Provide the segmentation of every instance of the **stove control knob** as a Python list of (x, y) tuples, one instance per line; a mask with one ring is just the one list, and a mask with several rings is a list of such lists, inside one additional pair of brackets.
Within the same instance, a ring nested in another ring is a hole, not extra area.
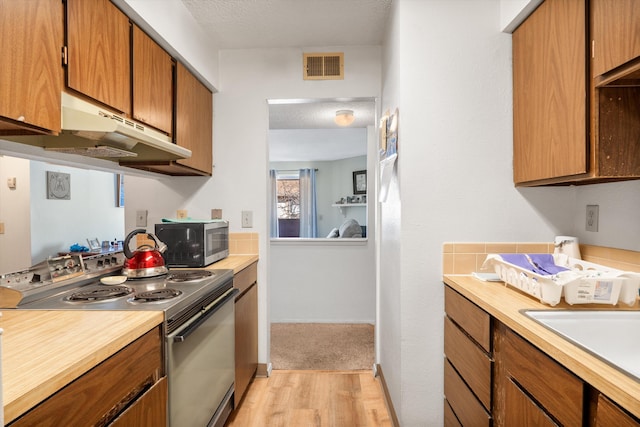
[(102, 268), (104, 265), (103, 260), (98, 260), (97, 263), (97, 268)]
[(106, 266), (110, 266), (111, 262), (112, 261), (108, 258), (107, 257), (104, 261), (104, 265)]
[(111, 257), (111, 262), (113, 265), (117, 265), (118, 263), (118, 261), (116, 257), (114, 256), (115, 257)]

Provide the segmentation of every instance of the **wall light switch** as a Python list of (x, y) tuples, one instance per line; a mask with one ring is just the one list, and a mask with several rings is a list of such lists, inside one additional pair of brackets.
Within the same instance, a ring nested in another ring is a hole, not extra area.
[(7, 179), (7, 184), (9, 189), (16, 189), (16, 177), (11, 177)]
[(148, 211), (146, 210), (140, 210), (136, 211), (136, 227), (146, 227), (147, 225), (147, 221)]
[(586, 210), (586, 228), (585, 226), (586, 231), (598, 232), (599, 210), (599, 205), (587, 205)]
[(253, 227), (252, 222), (252, 211), (242, 211), (242, 228), (249, 228)]

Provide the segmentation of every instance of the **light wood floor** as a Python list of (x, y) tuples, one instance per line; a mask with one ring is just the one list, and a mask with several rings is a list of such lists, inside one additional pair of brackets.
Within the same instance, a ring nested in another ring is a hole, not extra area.
[(227, 427), (392, 427), (391, 421), (384, 400), (382, 388), (379, 379), (374, 378), (371, 371), (322, 371), (300, 370), (294, 371), (274, 370), (269, 378), (257, 378), (253, 380), (240, 406), (230, 417)]

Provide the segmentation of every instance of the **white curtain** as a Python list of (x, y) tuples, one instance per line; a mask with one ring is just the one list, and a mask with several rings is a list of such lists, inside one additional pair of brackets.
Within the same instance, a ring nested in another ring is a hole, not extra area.
[(277, 175), (276, 170), (271, 169), (269, 172), (270, 178), (270, 237), (275, 238), (279, 237), (278, 218), (278, 208), (277, 210), (278, 196)]
[(316, 192), (316, 186), (315, 169), (300, 169), (299, 173), (300, 193), (300, 238), (317, 238), (317, 215)]

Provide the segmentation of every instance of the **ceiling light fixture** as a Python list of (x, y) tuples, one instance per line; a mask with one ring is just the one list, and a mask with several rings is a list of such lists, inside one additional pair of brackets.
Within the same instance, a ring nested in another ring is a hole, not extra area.
[(355, 119), (354, 115), (353, 110), (338, 110), (337, 112), (336, 110), (335, 123), (339, 126), (343, 126), (343, 127), (351, 125)]

